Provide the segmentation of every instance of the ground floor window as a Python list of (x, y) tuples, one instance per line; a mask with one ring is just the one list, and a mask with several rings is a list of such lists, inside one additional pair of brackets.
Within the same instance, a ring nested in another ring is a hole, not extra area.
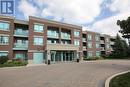
[(23, 53), (16, 53), (15, 56), (16, 59), (26, 59), (27, 58), (27, 54)]
[(88, 59), (89, 58), (93, 56), (93, 52), (91, 51), (90, 50), (87, 54)]
[(100, 51), (96, 51), (96, 57), (100, 57)]
[(8, 56), (8, 52), (0, 52), (0, 57), (3, 56)]

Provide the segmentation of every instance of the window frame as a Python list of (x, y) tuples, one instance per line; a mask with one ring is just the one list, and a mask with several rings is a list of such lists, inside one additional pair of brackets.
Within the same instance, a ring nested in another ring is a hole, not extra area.
[[(34, 23), (34, 25), (33, 25), (33, 30), (35, 32), (43, 33), (44, 32), (44, 24), (40, 24), (40, 23)], [(39, 28), (41, 28), (40, 31)], [(36, 28), (37, 27), (37, 28)], [(42, 27), (42, 28), (41, 27)], [(42, 29), (42, 30), (41, 29)]]
[[(92, 34), (87, 34), (87, 40), (92, 40)], [(90, 39), (90, 37), (91, 37), (91, 38)]]
[[(34, 36), (33, 39), (33, 45), (40, 45), (43, 46), (44, 44), (44, 37), (40, 36)], [(36, 37), (38, 40), (39, 38), (43, 40), (40, 40), (35, 41)], [(42, 44), (39, 44), (39, 42), (40, 41), (42, 41)], [(38, 41), (38, 44), (35, 43), (37, 43)]]
[[(0, 35), (0, 45), (9, 45), (9, 40), (10, 40), (9, 35)], [(8, 37), (8, 41), (7, 41), (7, 38), (5, 39), (5, 37)], [(2, 39), (4, 38), (4, 41), (2, 42)], [(4, 42), (4, 41), (7, 41), (7, 42)], [(1, 38), (2, 37), (2, 38)], [(3, 42), (4, 42), (4, 43)]]
[[(0, 20), (0, 24), (3, 24), (2, 26), (4, 27), (2, 28), (0, 28), (0, 30), (5, 31), (9, 31), (10, 29), (10, 23), (8, 22), (4, 22)], [(7, 25), (6, 27), (4, 26)], [(8, 29), (7, 27), (8, 25)]]
[[(87, 48), (92, 48), (92, 42), (89, 42), (87, 44)], [(91, 43), (91, 47), (89, 47), (89, 44)]]
[[(101, 52), (100, 51), (96, 51), (96, 57), (101, 57), (99, 56), (101, 56)], [(99, 53), (99, 55), (97, 56), (97, 53)]]
[[(100, 44), (98, 43), (97, 43), (94, 45), (96, 45), (96, 48), (99, 48), (100, 48)], [(98, 44), (98, 47), (97, 46), (97, 44)]]
[[(74, 39), (74, 44), (75, 46), (80, 46), (80, 40), (79, 39)], [(78, 42), (77, 41), (78, 41)], [(78, 43), (78, 44), (77, 43)]]
[[(80, 31), (76, 30), (74, 32), (74, 37), (80, 37)], [(78, 34), (78, 35), (77, 36), (77, 34)]]
[(7, 51), (0, 51), (0, 58), (1, 56), (5, 56), (5, 55), (1, 55), (1, 53), (6, 53), (7, 55), (6, 56), (8, 56), (9, 52)]
[[(93, 57), (93, 51), (88, 51), (87, 54), (88, 59), (89, 58)], [(88, 55), (91, 53), (91, 56)]]

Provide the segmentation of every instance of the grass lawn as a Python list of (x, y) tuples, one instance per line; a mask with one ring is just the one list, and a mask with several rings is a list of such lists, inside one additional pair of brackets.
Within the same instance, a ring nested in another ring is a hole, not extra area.
[(110, 87), (130, 87), (130, 72), (122, 75), (117, 76), (110, 81)]

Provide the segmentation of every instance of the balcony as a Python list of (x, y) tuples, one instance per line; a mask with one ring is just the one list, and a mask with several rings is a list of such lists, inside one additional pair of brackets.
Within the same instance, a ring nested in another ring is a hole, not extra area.
[(61, 39), (70, 40), (71, 40), (70, 33), (62, 32), (61, 33)]
[(114, 52), (113, 48), (110, 48), (112, 52), (113, 50)]
[(22, 30), (18, 31), (20, 30), (15, 30), (14, 35), (14, 36), (23, 37), (28, 37), (28, 31), (26, 30)]
[(28, 48), (28, 43), (14, 43), (14, 48), (12, 49), (17, 50), (27, 50)]
[(71, 40), (70, 36), (65, 36), (61, 35), (61, 39), (70, 40)]
[(104, 47), (100, 47), (101, 49), (101, 51), (105, 51), (105, 48)]
[(83, 46), (83, 50), (86, 50), (86, 46)]
[(53, 36), (49, 35), (47, 35), (47, 38), (54, 38), (58, 39), (60, 37), (57, 35)]
[(59, 37), (59, 32), (58, 31), (48, 30), (47, 33), (47, 38), (53, 38), (58, 39)]
[(113, 45), (114, 45), (114, 42), (111, 41), (110, 44)]
[(86, 38), (82, 38), (82, 42), (86, 42)]
[(105, 44), (104, 40), (100, 40), (101, 45), (102, 44)]

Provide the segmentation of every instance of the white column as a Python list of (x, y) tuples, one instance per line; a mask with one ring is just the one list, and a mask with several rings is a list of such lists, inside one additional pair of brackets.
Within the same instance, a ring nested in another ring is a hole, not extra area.
[(61, 62), (63, 62), (63, 52), (61, 52)]
[(47, 60), (51, 60), (50, 50), (47, 50)]

